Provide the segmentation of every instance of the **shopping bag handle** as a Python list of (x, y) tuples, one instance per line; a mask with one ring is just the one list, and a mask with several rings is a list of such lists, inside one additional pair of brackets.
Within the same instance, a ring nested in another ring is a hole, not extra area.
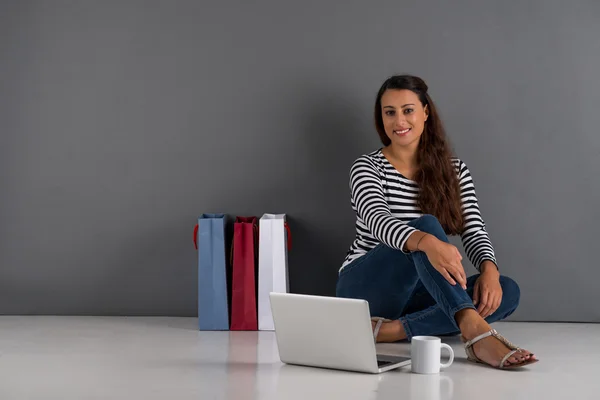
[(198, 249), (197, 236), (199, 226), (197, 223), (194, 228), (193, 239), (193, 240), (195, 247), (196, 251)]
[(287, 222), (285, 222), (284, 225), (287, 231), (287, 237), (288, 251), (290, 251), (292, 247), (292, 236), (291, 231)]

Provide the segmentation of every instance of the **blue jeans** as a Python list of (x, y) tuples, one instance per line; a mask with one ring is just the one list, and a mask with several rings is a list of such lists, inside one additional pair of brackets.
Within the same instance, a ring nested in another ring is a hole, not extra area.
[[(371, 315), (401, 321), (409, 342), (413, 336), (424, 335), (454, 335), (460, 332), (454, 316), (458, 311), (468, 308), (476, 309), (472, 301), (474, 286), (479, 274), (471, 276), (467, 279), (467, 291), (458, 285), (451, 285), (432, 265), (424, 252), (418, 251), (407, 254), (380, 243), (366, 254), (344, 267), (337, 278), (336, 297), (364, 299), (368, 301)], [(520, 289), (515, 281), (501, 274), (500, 281), (503, 292), (501, 304), (495, 312), (485, 319), (489, 324), (506, 318), (516, 310), (520, 297)], [(442, 241), (449, 242), (443, 228), (434, 216), (425, 215), (407, 224), (435, 236)]]

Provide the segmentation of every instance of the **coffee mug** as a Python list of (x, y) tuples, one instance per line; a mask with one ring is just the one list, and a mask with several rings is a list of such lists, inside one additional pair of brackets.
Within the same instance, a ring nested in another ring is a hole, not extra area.
[[(411, 341), (411, 368), (412, 372), (420, 374), (435, 374), (440, 372), (440, 369), (448, 368), (453, 363), (454, 357), (453, 349), (449, 345), (442, 343), (440, 338), (431, 336), (414, 336)], [(449, 361), (446, 363), (441, 363), (441, 349), (443, 348), (447, 349), (449, 353)]]

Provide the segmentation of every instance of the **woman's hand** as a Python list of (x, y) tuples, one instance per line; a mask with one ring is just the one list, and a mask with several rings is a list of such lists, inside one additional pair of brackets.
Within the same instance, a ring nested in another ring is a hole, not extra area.
[(457, 248), (453, 245), (440, 240), (430, 234), (423, 237), (418, 246), (418, 250), (424, 251), (434, 268), (450, 283), (455, 286), (458, 281), (462, 288), (466, 290), (466, 276), (462, 262), (462, 256)]
[(477, 310), (481, 317), (486, 318), (498, 309), (501, 303), (503, 292), (499, 280), (500, 275), (494, 264), (493, 268), (482, 269), (482, 271), (474, 286), (474, 305), (478, 306)]

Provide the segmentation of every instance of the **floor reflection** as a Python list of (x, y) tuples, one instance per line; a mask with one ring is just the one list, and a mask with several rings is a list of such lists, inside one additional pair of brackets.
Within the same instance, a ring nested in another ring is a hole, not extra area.
[(453, 399), (454, 383), (451, 377), (443, 374), (422, 375), (410, 373), (409, 379), (408, 390), (409, 396), (407, 397), (411, 399), (430, 400), (448, 400)]
[[(381, 374), (369, 374), (284, 364), (280, 362), (276, 341), (272, 332), (230, 332), (227, 339), (226, 372), (226, 399), (232, 400), (279, 399), (310, 399), (346, 400), (353, 399), (368, 400), (398, 398), (404, 398), (424, 400), (453, 400), (454, 384), (453, 379), (443, 373), (432, 375), (412, 374), (409, 366)], [(394, 353), (402, 353), (401, 349), (395, 349)]]
[(350, 399), (373, 400), (378, 398), (377, 392), (382, 376), (377, 375), (331, 370), (307, 367), (288, 365), (283, 365), (279, 370), (275, 399), (311, 399), (346, 400)]

